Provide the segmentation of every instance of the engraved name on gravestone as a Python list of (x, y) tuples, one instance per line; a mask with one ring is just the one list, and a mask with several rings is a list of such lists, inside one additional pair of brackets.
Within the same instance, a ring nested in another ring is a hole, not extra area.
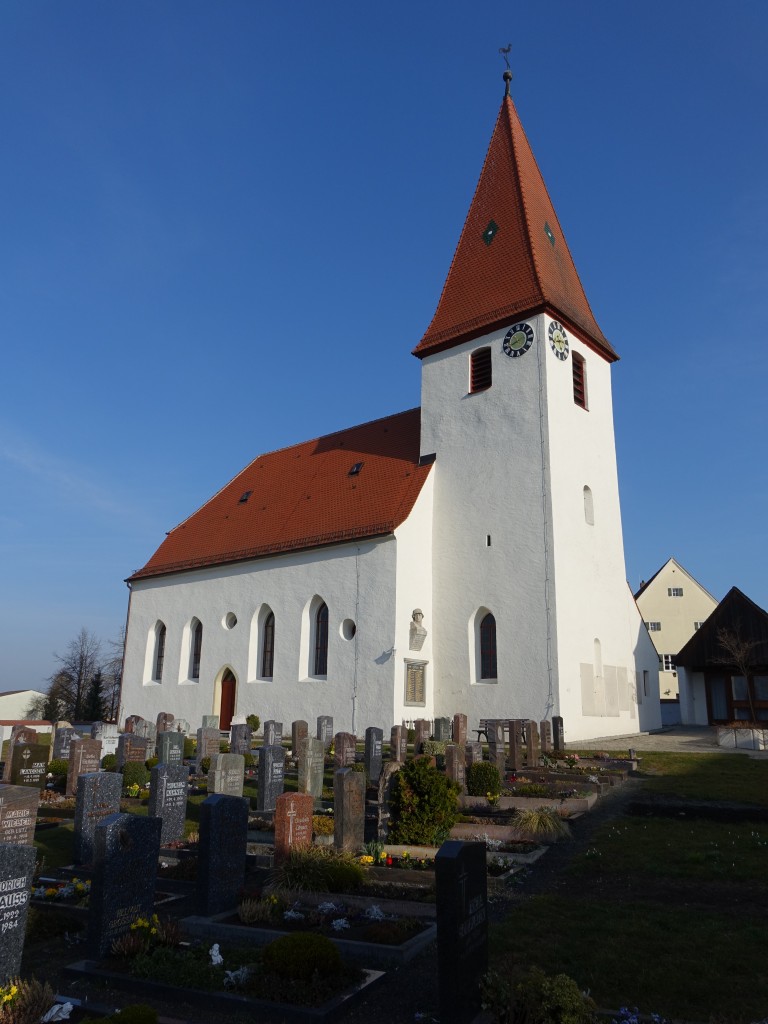
[(251, 727), (246, 723), (231, 724), (230, 731), (230, 752), (234, 754), (245, 755), (251, 753)]
[(358, 852), (363, 845), (364, 839), (365, 807), (365, 775), (350, 768), (341, 768), (334, 772), (334, 847), (341, 851)]
[(346, 732), (338, 732), (334, 738), (334, 763), (335, 767), (347, 767), (354, 763), (355, 759), (356, 745), (356, 738), (353, 734)]
[(218, 753), (212, 758), (208, 778), (208, 792), (241, 797), (243, 793), (245, 760), (243, 755), (228, 753)]
[(383, 730), (376, 727), (368, 727), (365, 734), (365, 767), (369, 782), (373, 785), (377, 784), (382, 770), (383, 754)]
[(100, 740), (88, 739), (79, 739), (72, 742), (70, 749), (70, 755), (66, 786), (66, 795), (73, 798), (77, 792), (77, 781), (80, 775), (99, 772), (101, 765), (101, 753), (102, 745)]
[(332, 716), (327, 716), (323, 715), (317, 717), (317, 738), (323, 741), (324, 749), (328, 750), (333, 739), (333, 720)]
[(457, 783), (460, 787), (461, 793), (466, 793), (466, 757), (464, 748), (457, 744), (450, 743), (446, 745), (445, 758), (445, 769), (447, 777)]
[(94, 830), (95, 855), (89, 906), (87, 943), (93, 955), (100, 958), (109, 952), (115, 940), (129, 931), (132, 923), (139, 917), (150, 918), (153, 912), (155, 887), (160, 845), (161, 821), (156, 818), (117, 813), (100, 820)]
[(74, 863), (79, 864), (92, 864), (95, 855), (94, 840), (96, 825), (106, 817), (119, 812), (122, 787), (122, 776), (115, 772), (102, 772), (98, 773), (80, 775), (77, 781), (77, 789), (74, 824)]
[(275, 810), (276, 800), (284, 788), (284, 768), (285, 752), (283, 747), (278, 745), (260, 747), (257, 777), (258, 782), (257, 809), (261, 811)]
[(453, 741), (457, 744), (462, 746), (466, 744), (467, 740), (467, 715), (458, 713), (453, 716)]
[(47, 778), (49, 746), (41, 744), (18, 743), (12, 748), (10, 782), (15, 785), (34, 787), (40, 789), (45, 787)]
[(184, 737), (182, 733), (171, 731), (158, 732), (156, 749), (159, 763), (169, 765), (178, 765), (183, 762), (184, 748)]
[(148, 815), (161, 818), (161, 843), (165, 844), (183, 838), (185, 825), (189, 776), (189, 767), (182, 764), (161, 763), (151, 769), (150, 776), (150, 793), (148, 805)]
[(322, 796), (324, 768), (324, 746), (322, 740), (307, 736), (302, 742), (299, 754), (298, 785), (299, 792), (311, 795), (316, 806), (319, 806)]
[(13, 756), (13, 750), (18, 742), (29, 744), (36, 744), (39, 736), (35, 730), (24, 726), (14, 726), (11, 730), (7, 751), (4, 764), (3, 779), (4, 782), (11, 782), (11, 776)]
[(446, 717), (440, 717), (435, 719), (434, 724), (434, 736), (436, 741), (447, 742), (451, 740), (451, 720)]
[(200, 773), (203, 759), (207, 757), (212, 758), (215, 754), (219, 753), (220, 747), (220, 732), (218, 728), (211, 728), (205, 727), (197, 730), (196, 771)]
[(1, 843), (0, 848), (0, 985), (4, 985), (20, 973), (30, 892), (37, 852), (32, 845), (9, 844)]
[(116, 754), (119, 736), (117, 727), (115, 724), (100, 722), (96, 722), (91, 725), (90, 735), (92, 739), (100, 740), (102, 744), (102, 757), (111, 754)]
[(236, 907), (244, 884), (247, 846), (248, 802), (246, 798), (216, 794), (208, 797), (200, 806), (200, 837), (198, 847), (197, 895), (200, 911), (206, 915), (218, 914)]
[(303, 720), (297, 720), (292, 722), (291, 733), (291, 743), (293, 755), (298, 758), (301, 749), (301, 742), (309, 735), (308, 730), (308, 723)]
[(310, 794), (284, 793), (277, 797), (275, 816), (275, 834), (274, 847), (276, 865), (284, 860), (291, 848), (307, 847), (312, 845), (312, 819), (314, 802)]
[(393, 726), (391, 730), (390, 747), (390, 760), (399, 763), (404, 763), (407, 756), (407, 730), (401, 726)]
[(269, 720), (264, 723), (263, 732), (263, 746), (274, 746), (282, 743), (282, 723), (274, 720)]
[(70, 747), (72, 740), (76, 735), (75, 729), (68, 723), (61, 722), (56, 724), (53, 735), (52, 752), (52, 758), (68, 760), (70, 755)]
[(23, 844), (32, 845), (40, 796), (38, 789), (9, 785), (0, 785), (0, 844)]
[(435, 858), (439, 1000), (439, 1015), (441, 1024), (470, 1024), (480, 1010), (479, 981), (488, 969), (488, 944), (486, 848), (484, 843), (465, 843), (450, 839), (442, 845)]
[(219, 715), (204, 715), (202, 718), (202, 728), (209, 728), (219, 730)]
[(132, 733), (124, 733), (119, 737), (116, 755), (116, 760), (117, 768), (121, 769), (126, 763), (143, 762), (149, 757), (148, 750), (147, 740), (136, 736)]

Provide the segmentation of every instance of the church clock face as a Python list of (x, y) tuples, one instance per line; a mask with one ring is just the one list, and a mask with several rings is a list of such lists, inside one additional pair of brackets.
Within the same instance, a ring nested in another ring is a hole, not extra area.
[(503, 351), (510, 357), (519, 357), (529, 350), (534, 340), (534, 333), (531, 325), (525, 322), (515, 324), (511, 327), (505, 336), (503, 343)]
[(551, 347), (556, 357), (561, 360), (567, 359), (569, 351), (569, 344), (566, 332), (562, 325), (558, 321), (553, 321), (549, 327), (548, 334)]

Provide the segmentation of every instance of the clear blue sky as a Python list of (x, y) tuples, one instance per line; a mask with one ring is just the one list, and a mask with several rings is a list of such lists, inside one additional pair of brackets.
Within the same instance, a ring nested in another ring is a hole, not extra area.
[(672, 554), (719, 599), (734, 584), (768, 607), (765, 460), (768, 292), (768, 7), (765, 3), (661, 2), (390, 2), (215, 0), (3, 0), (0, 10), (0, 335), (4, 362), (0, 428), (0, 690), (42, 686), (69, 639), (84, 626), (104, 639), (117, 635), (127, 612), (125, 577), (144, 563), (165, 535), (257, 454), (419, 404), (419, 363), (410, 354), (432, 316), (478, 176), (503, 93), (501, 46), (512, 42), (513, 94), (600, 325), (623, 359), (614, 367), (615, 413), (628, 578), (634, 589)]

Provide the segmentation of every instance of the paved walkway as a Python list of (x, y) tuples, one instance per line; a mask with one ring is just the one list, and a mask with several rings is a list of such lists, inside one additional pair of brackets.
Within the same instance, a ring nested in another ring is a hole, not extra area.
[(716, 729), (713, 727), (671, 726), (651, 733), (642, 733), (566, 743), (566, 748), (581, 750), (590, 750), (601, 749), (614, 750), (631, 747), (639, 751), (651, 751), (700, 753), (745, 754), (760, 759), (768, 759), (768, 752), (742, 748), (738, 749), (717, 746)]

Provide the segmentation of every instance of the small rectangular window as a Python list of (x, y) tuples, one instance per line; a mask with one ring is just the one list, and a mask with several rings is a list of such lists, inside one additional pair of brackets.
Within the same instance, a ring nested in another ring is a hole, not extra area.
[(573, 391), (575, 404), (583, 409), (587, 409), (586, 365), (583, 357), (577, 353), (573, 352), (572, 357)]
[(683, 587), (669, 587), (668, 590), (668, 596), (673, 597), (683, 597)]
[(663, 671), (674, 671), (676, 666), (673, 660), (674, 656), (670, 654), (663, 654)]
[(645, 623), (647, 629), (651, 632), (657, 632), (661, 631), (661, 623), (658, 621), (649, 621)]
[(694, 630), (697, 631), (704, 625), (703, 621), (695, 621), (694, 624)]
[(490, 347), (477, 350), (471, 354), (470, 392), (472, 393), (489, 389), (492, 384), (492, 355)]

